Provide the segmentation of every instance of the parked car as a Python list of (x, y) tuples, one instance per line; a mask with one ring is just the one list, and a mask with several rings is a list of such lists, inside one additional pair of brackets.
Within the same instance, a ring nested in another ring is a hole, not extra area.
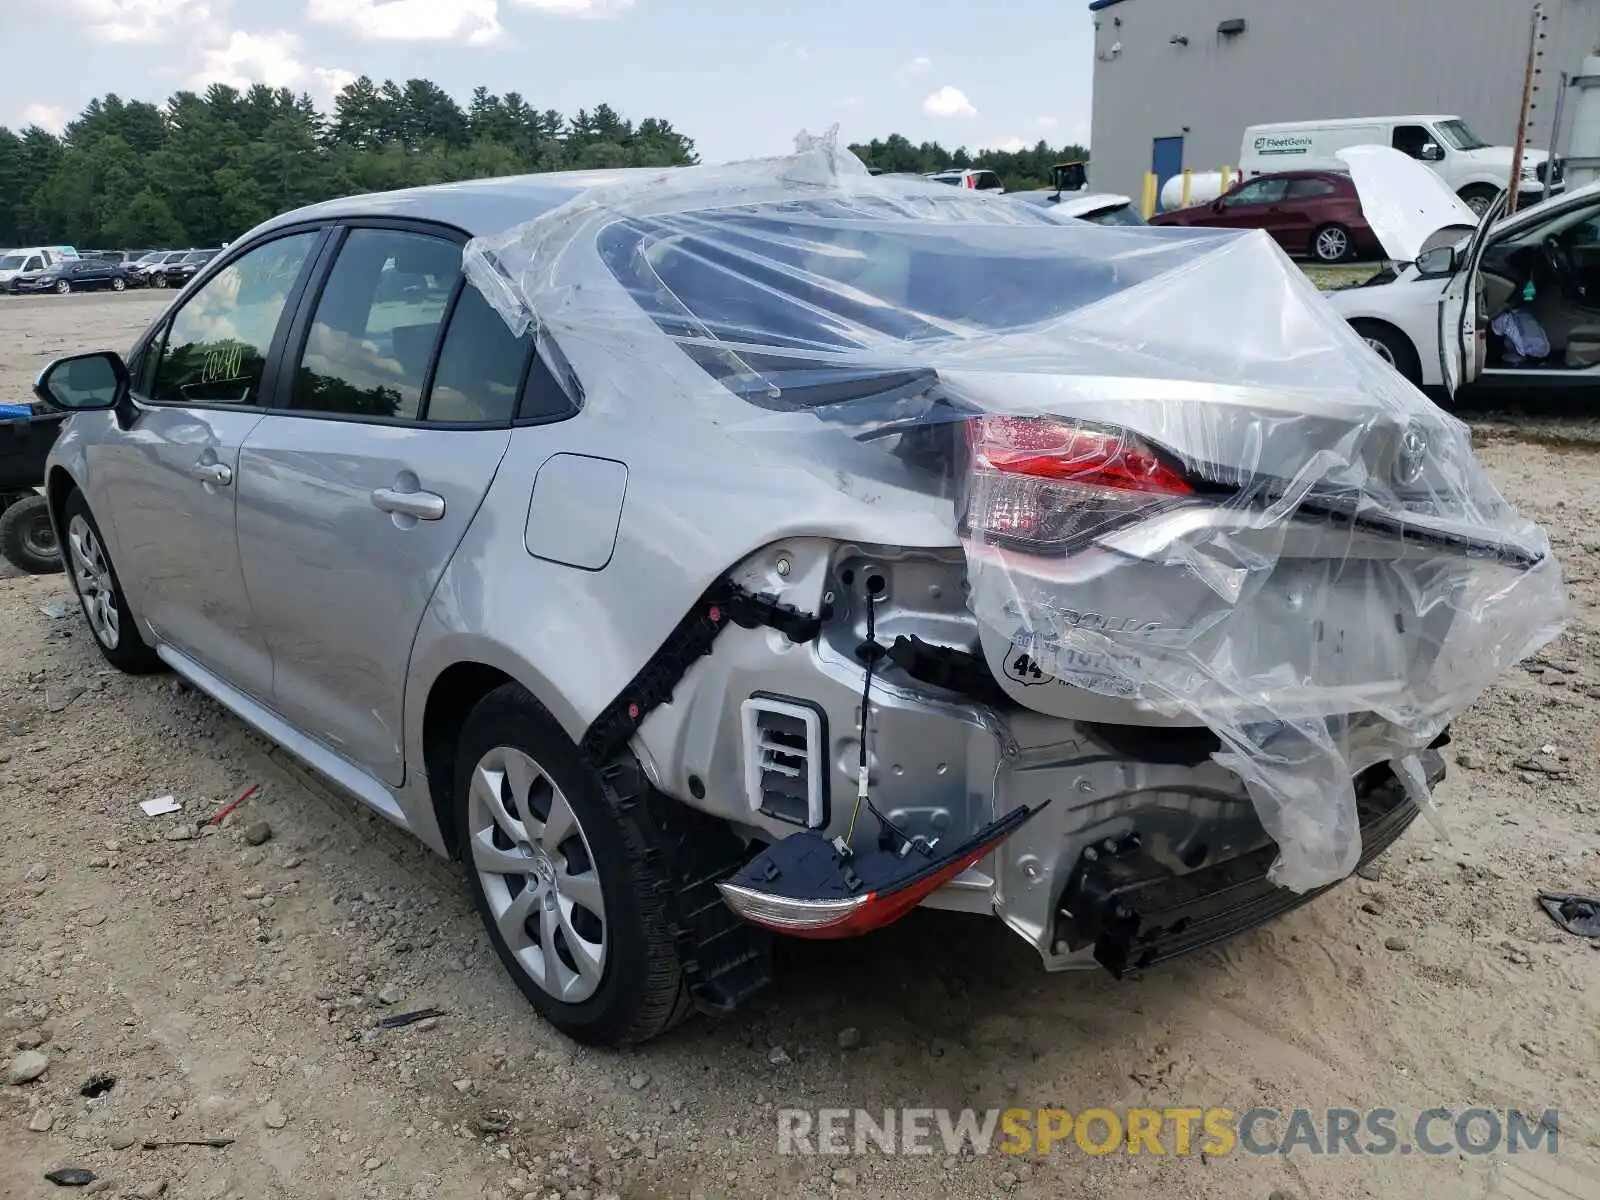
[(973, 169), (951, 169), (927, 174), (923, 177), (936, 182), (947, 185), (999, 194), (1005, 191), (1003, 182), (997, 173), (991, 170)]
[(139, 281), (145, 285), (162, 288), (170, 286), (167, 276), (167, 271), (181, 262), (193, 252), (192, 250), (175, 250), (161, 253), (156, 257), (140, 266), (138, 270)]
[(108, 289), (121, 292), (129, 286), (133, 274), (119, 263), (97, 258), (85, 258), (74, 260), (63, 260), (37, 271), (20, 274), (11, 281), (10, 289), (13, 294), (48, 292), (66, 294), (76, 291)]
[(1259, 176), (1239, 184), (1210, 203), (1153, 215), (1150, 225), (1264, 229), (1290, 254), (1312, 257), (1321, 263), (1339, 263), (1349, 259), (1381, 255), (1382, 247), (1363, 214), (1359, 197), (1348, 175), (1333, 171), (1310, 171)]
[[(1339, 170), (1338, 151), (1355, 146), (1386, 145), (1424, 164), (1440, 176), (1479, 216), (1507, 185), (1515, 150), (1510, 146), (1492, 146), (1475, 134), (1459, 116), (1438, 114), (1371, 117), (1256, 125), (1245, 130), (1239, 159), (1246, 178), (1287, 170)], [(1564, 165), (1558, 160), (1552, 163), (1547, 152), (1527, 147), (1524, 154), (1519, 193), (1526, 204), (1536, 203), (1564, 189)]]
[[(1591, 407), (1600, 396), (1600, 184), (1582, 187), (1507, 217), (1504, 192), (1480, 217), (1422, 166), (1382, 146), (1344, 151), (1355, 183), (1370, 198), (1368, 211), (1390, 213), (1395, 228), (1381, 230), (1399, 266), (1365, 284), (1328, 293), (1328, 300), (1381, 357), (1407, 378), (1449, 401), (1466, 385), (1549, 392)], [(1515, 339), (1524, 330), (1538, 331), (1534, 339), (1542, 353), (1519, 353)]]
[(1136, 971), (1262, 922), (1311, 897), (1392, 844), (1443, 772), (1444, 725), (1493, 673), (1553, 637), (1561, 591), (1543, 534), (1500, 502), (1464, 431), (1383, 368), (1260, 238), (1108, 228), (859, 171), (832, 188), (835, 160), (818, 150), (775, 165), (536, 175), (333, 200), (266, 221), (213, 260), (131, 349), (60, 359), (39, 377), (39, 400), (74, 413), (49, 456), (45, 491), (92, 637), (108, 663), (130, 673), (168, 667), (438, 852), (458, 857), (490, 942), (532, 1004), (571, 1037), (608, 1044), (648, 1039), (698, 1005), (728, 1010), (770, 977), (772, 934), (843, 938), (885, 926), (919, 904), (999, 917), (1054, 968)]
[(75, 248), (65, 246), (38, 246), (11, 250), (0, 256), (0, 290), (10, 291), (9, 285), (20, 275), (37, 272), (58, 262), (77, 259), (79, 255)]
[(1148, 224), (1130, 197), (1114, 194), (1058, 192), (1049, 189), (1027, 192), (1014, 192), (1007, 194), (1018, 202), (1051, 207), (1058, 214), (1105, 225), (1138, 226)]
[(157, 288), (171, 287), (176, 288), (183, 286), (197, 275), (201, 269), (221, 252), (219, 249), (191, 250), (176, 261), (170, 261), (154, 270), (152, 281)]

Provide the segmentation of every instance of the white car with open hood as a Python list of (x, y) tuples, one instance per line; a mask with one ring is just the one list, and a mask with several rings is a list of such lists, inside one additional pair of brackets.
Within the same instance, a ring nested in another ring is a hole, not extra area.
[(1396, 267), (1365, 284), (1328, 293), (1329, 302), (1383, 358), (1418, 386), (1452, 396), (1464, 385), (1499, 383), (1523, 388), (1600, 387), (1600, 185), (1591, 185), (1528, 208), (1502, 221), (1507, 201), (1503, 194), (1480, 220), (1431, 171), (1387, 147), (1355, 147), (1341, 152), (1356, 184), (1367, 218)]

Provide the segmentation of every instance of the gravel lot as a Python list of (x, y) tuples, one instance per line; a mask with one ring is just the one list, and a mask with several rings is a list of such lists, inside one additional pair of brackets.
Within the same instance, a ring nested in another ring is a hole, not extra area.
[[(43, 1172), (82, 1166), (108, 1181), (102, 1195), (264, 1198), (914, 1196), (1231, 1200), (1452, 1197), (1575, 1200), (1600, 1192), (1600, 951), (1559, 931), (1534, 905), (1537, 888), (1600, 891), (1600, 627), (1600, 440), (1566, 427), (1484, 423), (1481, 452), (1511, 497), (1548, 524), (1572, 588), (1573, 625), (1540, 659), (1510, 673), (1456, 727), (1452, 772), (1439, 796), (1454, 836), (1444, 843), (1419, 821), (1371, 879), (1356, 880), (1274, 925), (1134, 982), (1042, 974), (1028, 949), (989, 921), (926, 912), (859, 944), (789, 947), (774, 988), (734, 1020), (699, 1019), (639, 1053), (577, 1049), (536, 1021), (480, 936), (458, 872), (355, 804), (320, 787), (212, 703), (168, 677), (127, 679), (104, 668), (62, 576), (0, 579), (0, 1067), (31, 1048), (48, 1056), (41, 1078), (0, 1088), (0, 1197), (60, 1195)], [(1044, 1156), (779, 1158), (774, 1107), (812, 1107), (1312, 1107), (1560, 1109), (1560, 1156), (1089, 1157), (1074, 1149)], [(139, 294), (0, 302), (0, 397), (18, 398), (43, 360), (69, 349), (127, 345), (169, 297)], [(382, 1013), (442, 1007), (438, 1021), (387, 1032), (375, 1026)], [(178, 816), (146, 819), (137, 802), (170, 793), (185, 804)], [(261, 789), (217, 829), (195, 825), (257, 783)], [(141, 1147), (148, 1140), (231, 1137), (228, 1147)], [(116, 1082), (94, 1099), (79, 1090), (97, 1076)]]

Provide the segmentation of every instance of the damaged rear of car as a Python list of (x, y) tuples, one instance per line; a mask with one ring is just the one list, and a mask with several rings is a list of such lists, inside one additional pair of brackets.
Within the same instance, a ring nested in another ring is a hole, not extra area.
[(692, 989), (712, 1007), (732, 1005), (765, 977), (760, 930), (805, 937), (847, 937), (886, 925), (917, 905), (995, 914), (1055, 969), (1099, 963), (1121, 975), (1258, 924), (1344, 878), (1430, 808), (1448, 725), (1502, 670), (1554, 636), (1564, 616), (1563, 584), (1543, 532), (1504, 502), (1473, 456), (1467, 431), (1374, 358), (1265, 235), (1096, 226), (869, 174), (831, 143), (807, 141), (792, 159), (678, 172), (593, 190), (526, 226), (468, 244), (467, 274), (516, 332), (535, 335), (541, 354), (628, 465), (613, 571), (649, 594), (651, 653), (583, 724), (591, 760), (636, 760), (644, 790), (697, 813), (720, 848), (683, 873), (672, 915)]

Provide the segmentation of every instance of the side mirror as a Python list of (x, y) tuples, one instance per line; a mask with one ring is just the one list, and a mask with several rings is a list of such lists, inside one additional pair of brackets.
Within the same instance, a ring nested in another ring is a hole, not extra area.
[(1220, 214), (1226, 209), (1225, 197), (1220, 197), (1213, 201), (1210, 207), (1211, 211)]
[(131, 388), (129, 371), (121, 356), (109, 350), (57, 359), (39, 375), (33, 389), (36, 396), (49, 407), (70, 412), (111, 410), (117, 408), (128, 398)]
[(1441, 146), (1429, 141), (1421, 146), (1420, 155), (1421, 161), (1432, 162), (1444, 161), (1445, 153)]
[(1443, 278), (1454, 274), (1458, 265), (1456, 248), (1448, 245), (1435, 247), (1421, 253), (1416, 261), (1418, 273), (1425, 278)]

